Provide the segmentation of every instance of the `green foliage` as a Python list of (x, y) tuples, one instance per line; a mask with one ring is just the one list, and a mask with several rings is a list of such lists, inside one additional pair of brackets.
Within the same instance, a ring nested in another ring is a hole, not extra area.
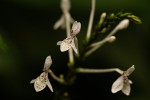
[(119, 19), (125, 19), (125, 18), (130, 20), (137, 24), (141, 24), (142, 22), (139, 17), (129, 12), (123, 13), (124, 12), (121, 12), (117, 13), (115, 17)]
[(142, 22), (139, 17), (129, 12), (124, 12), (126, 13), (122, 12), (118, 12), (118, 13), (115, 14), (115, 13), (108, 14), (103, 23), (100, 23), (100, 20), (96, 26), (95, 31), (95, 32), (92, 37), (93, 39), (92, 40), (96, 38), (99, 33), (105, 33), (110, 30), (110, 28), (120, 21), (124, 19), (128, 19), (133, 22), (137, 24), (141, 24)]

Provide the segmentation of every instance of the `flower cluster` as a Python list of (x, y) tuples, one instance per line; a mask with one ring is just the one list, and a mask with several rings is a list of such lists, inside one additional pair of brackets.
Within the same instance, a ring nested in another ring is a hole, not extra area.
[[(34, 87), (36, 92), (42, 91), (47, 86), (53, 93), (53, 88), (48, 77), (48, 74), (50, 74), (53, 79), (60, 83), (64, 85), (65, 83), (65, 87), (69, 84), (71, 84), (68, 82), (75, 82), (73, 81), (72, 81), (77, 73), (99, 73), (116, 72), (122, 75), (112, 84), (111, 91), (112, 93), (116, 93), (120, 91), (122, 91), (125, 95), (129, 96), (131, 91), (131, 87), (130, 84), (132, 84), (132, 81), (128, 79), (128, 77), (135, 69), (134, 65), (125, 71), (123, 71), (118, 68), (98, 69), (93, 69), (87, 68), (80, 66), (75, 66), (74, 61), (74, 54), (77, 54), (78, 56), (78, 61), (84, 57), (86, 57), (91, 54), (100, 47), (107, 42), (113, 43), (116, 39), (115, 34), (116, 33), (120, 30), (122, 30), (128, 27), (130, 20), (127, 18), (126, 17), (121, 20), (118, 21), (120, 21), (112, 31), (108, 34), (101, 40), (94, 40), (93, 42), (94, 37), (99, 35), (99, 33), (96, 33), (92, 34), (92, 28), (94, 17), (95, 4), (95, 0), (91, 0), (92, 2), (92, 6), (89, 22), (85, 39), (86, 43), (84, 46), (85, 48), (82, 50), (84, 51), (82, 55), (81, 56), (78, 47), (78, 40), (76, 36), (80, 32), (81, 28), (81, 23), (77, 21), (74, 21), (74, 20), (69, 12), (71, 8), (71, 5), (69, 0), (61, 0), (61, 9), (63, 13), (61, 17), (54, 25), (54, 29), (58, 29), (60, 27), (64, 29), (66, 29), (66, 36), (67, 36), (64, 40), (56, 42), (58, 43), (56, 44), (60, 46), (60, 51), (63, 52), (68, 51), (68, 54), (69, 62), (73, 62), (71, 66), (70, 67), (68, 63), (69, 70), (68, 71), (68, 76), (66, 79), (63, 75), (63, 74), (58, 77), (56, 76), (50, 68), (51, 64), (52, 66), (52, 61), (51, 56), (47, 56), (44, 65), (43, 72), (35, 79), (31, 80), (30, 84), (31, 83), (34, 83)], [(107, 31), (108, 25), (110, 28), (109, 22), (105, 19), (110, 18), (111, 18), (112, 21), (113, 19), (111, 16), (107, 17), (107, 15), (106, 13), (102, 13), (101, 17), (100, 15), (100, 20), (98, 24), (98, 28), (97, 30), (103, 33)], [(70, 24), (72, 24), (72, 26), (70, 29)], [(115, 21), (116, 20), (115, 18), (117, 17), (114, 17)]]

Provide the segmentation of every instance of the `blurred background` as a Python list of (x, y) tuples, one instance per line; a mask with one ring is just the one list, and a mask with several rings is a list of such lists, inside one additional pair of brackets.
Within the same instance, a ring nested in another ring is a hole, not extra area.
[[(67, 52), (61, 53), (58, 46), (56, 45), (57, 41), (64, 39), (66, 37), (65, 30), (57, 29), (59, 30), (53, 30), (53, 26), (55, 22), (59, 19), (62, 13), (60, 7), (60, 0), (0, 0), (0, 92), (0, 98), (5, 100), (6, 99), (30, 99), (32, 98), (37, 100), (42, 99), (50, 99), (53, 95), (48, 88), (47, 88), (37, 94), (34, 89), (33, 84), (28, 84), (32, 79), (37, 77), (42, 71), (45, 59), (48, 55), (52, 56), (53, 63), (51, 69), (58, 75), (65, 72), (68, 57), (67, 56)], [(75, 84), (70, 89), (73, 100), (97, 100), (97, 98), (102, 99), (102, 98), (109, 99), (120, 100), (118, 99), (127, 100), (146, 100), (150, 99), (150, 86), (149, 88), (150, 82), (149, 74), (150, 68), (150, 54), (149, 52), (150, 48), (149, 46), (150, 32), (149, 28), (150, 24), (150, 19), (149, 6), (150, 2), (146, 0), (96, 0), (96, 10), (95, 14), (94, 25), (96, 24), (99, 19), (99, 17), (102, 12), (111, 13), (113, 12), (116, 13), (122, 10), (125, 12), (131, 12), (141, 18), (142, 24), (138, 25), (131, 22), (128, 29), (121, 31), (116, 34), (117, 40), (111, 44), (107, 44), (102, 47), (92, 55), (88, 57), (84, 63), (85, 67), (96, 68), (107, 68), (118, 67), (123, 70), (127, 69), (134, 64), (136, 69), (133, 73), (129, 78), (133, 81), (131, 93), (129, 97), (125, 96), (123, 93), (119, 92), (116, 94), (112, 94), (110, 90), (112, 83), (120, 76), (116, 73), (92, 74), (79, 74)], [(91, 0), (71, 0), (72, 7), (70, 12), (74, 19), (82, 23), (82, 28), (80, 34), (78, 34), (79, 42), (80, 46), (83, 41), (85, 35), (89, 17), (91, 4)], [(54, 89), (55, 90), (61, 87), (52, 79), (50, 79)]]

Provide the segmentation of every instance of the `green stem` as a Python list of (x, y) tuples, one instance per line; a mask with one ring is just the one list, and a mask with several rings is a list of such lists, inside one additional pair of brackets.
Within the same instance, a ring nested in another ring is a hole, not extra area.
[(53, 70), (48, 70), (49, 73), (53, 79), (62, 84), (66, 83), (65, 82), (65, 81), (62, 77), (58, 77), (51, 71)]
[(102, 73), (115, 72), (119, 72), (117, 73), (122, 74), (124, 72), (118, 68), (114, 68), (104, 69), (95, 69), (81, 68), (77, 68), (76, 71), (78, 73)]
[(120, 30), (126, 28), (128, 25), (128, 23), (123, 23), (124, 20), (120, 22), (108, 35), (102, 40), (98, 42), (92, 44), (88, 47), (92, 48), (92, 49), (86, 52), (84, 56), (86, 56), (84, 57), (88, 56), (99, 48), (107, 42), (108, 42), (111, 36), (115, 35), (115, 33), (116, 33)]
[(91, 37), (91, 32), (93, 24), (94, 17), (95, 11), (95, 0), (92, 0), (91, 7), (92, 5), (91, 10), (91, 12), (89, 20), (88, 28), (86, 38), (87, 43), (88, 43)]

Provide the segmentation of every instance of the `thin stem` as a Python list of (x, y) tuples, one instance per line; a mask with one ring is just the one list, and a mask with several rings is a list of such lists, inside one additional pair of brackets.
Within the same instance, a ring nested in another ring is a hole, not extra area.
[(109, 34), (102, 40), (98, 42), (91, 44), (90, 46), (92, 49), (85, 53), (85, 56), (87, 56), (94, 52), (95, 51), (100, 47), (105, 44), (105, 43), (110, 41), (112, 39), (111, 36), (113, 36), (116, 32), (117, 34), (117, 31), (127, 28), (129, 24), (129, 20), (127, 19), (125, 19), (121, 21)]
[(99, 45), (95, 47), (94, 47), (88, 51), (84, 54), (84, 57), (86, 57), (93, 53), (95, 51), (101, 46)]
[(93, 24), (94, 17), (95, 9), (95, 0), (92, 0), (92, 6), (91, 4), (92, 8), (91, 6), (91, 12), (89, 20), (88, 28), (86, 38), (86, 39), (88, 43), (91, 36), (91, 32)]
[(117, 25), (105, 38), (105, 39), (109, 37), (114, 35), (116, 33), (118, 33), (116, 32), (120, 30), (119, 29)]
[(69, 58), (69, 65), (73, 66), (72, 65), (74, 64), (74, 60), (73, 51), (71, 47), (68, 52)]
[(123, 74), (123, 71), (117, 68), (113, 68), (105, 69), (95, 69), (81, 68), (77, 68), (76, 71), (78, 73), (103, 73), (114, 72), (118, 72), (119, 74)]
[(60, 83), (64, 84), (65, 83), (64, 79), (56, 76), (52, 71), (53, 70), (48, 70), (49, 73), (53, 79)]
[(100, 45), (101, 46), (107, 42), (108, 42), (109, 38), (110, 37), (114, 35), (118, 30), (118, 27), (116, 26), (104, 39), (98, 42), (94, 43), (91, 45), (92, 47)]
[(114, 31), (109, 32), (111, 33), (106, 36), (108, 37), (105, 37), (105, 39), (111, 37), (109, 36), (113, 36), (116, 32), (117, 34), (117, 31), (122, 30), (128, 27), (129, 23), (129, 19), (125, 19), (121, 21), (113, 30)]
[(118, 32), (116, 31), (122, 30), (128, 27), (129, 23), (129, 20), (127, 19), (125, 19), (121, 21), (109, 34), (101, 41), (97, 42), (91, 45), (94, 47), (95, 46), (104, 44), (104, 43), (109, 41), (110, 37), (114, 35), (116, 33)]
[(107, 38), (103, 39), (103, 40), (92, 44), (91, 47), (99, 46), (99, 47), (103, 45), (104, 43), (108, 42), (108, 39)]
[[(66, 27), (67, 37), (71, 36), (70, 35), (70, 14), (68, 12), (64, 12), (66, 23)], [(72, 64), (70, 65), (74, 64), (74, 60), (73, 51), (71, 47), (68, 51), (69, 59), (69, 64)]]
[(75, 35), (74, 39), (75, 45), (77, 49), (76, 57), (77, 56), (79, 56), (79, 52), (78, 41), (77, 37)]
[(117, 25), (104, 39), (98, 42), (91, 44), (90, 46), (92, 49), (85, 53), (85, 56), (88, 56), (99, 48), (107, 42), (108, 42), (110, 37), (114, 35), (119, 29)]
[(99, 48), (105, 43), (109, 40), (106, 39), (104, 39), (101, 41), (90, 45), (90, 46), (92, 49), (86, 52), (84, 56), (87, 57), (88, 56)]
[(68, 12), (64, 12), (66, 23), (66, 27), (67, 37), (71, 36), (70, 35), (70, 14)]

